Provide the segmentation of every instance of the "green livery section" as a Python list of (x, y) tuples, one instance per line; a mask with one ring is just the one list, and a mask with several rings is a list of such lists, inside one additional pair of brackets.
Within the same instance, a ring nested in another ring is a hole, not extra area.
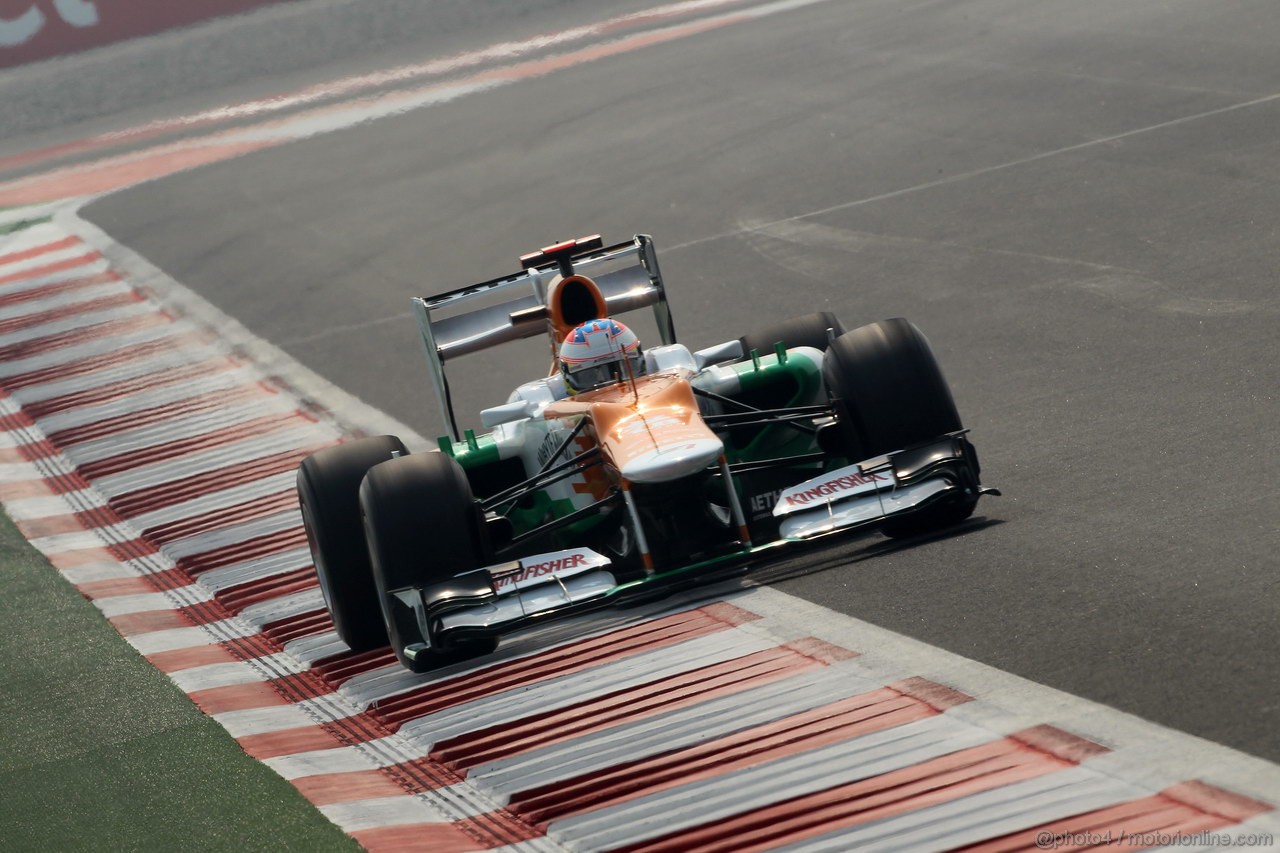
[[(792, 357), (780, 343), (774, 352), (763, 356), (753, 350), (748, 358), (727, 367), (737, 374), (740, 389), (730, 397), (738, 403), (761, 410), (790, 408), (821, 403), (825, 398), (820, 367), (808, 358)], [(474, 494), (481, 499), (521, 482), (530, 472), (524, 471), (520, 458), (503, 458), (494, 436), (466, 430), (462, 441), (453, 441), (446, 436), (438, 439), (440, 450), (456, 459), (466, 473)], [(730, 464), (761, 461), (806, 454), (817, 450), (813, 432), (775, 421), (753, 428), (735, 430), (725, 435), (725, 454)], [(514, 534), (518, 536), (551, 520), (569, 515), (575, 508), (570, 500), (553, 500), (545, 491), (532, 491), (498, 511), (511, 522)], [(787, 472), (774, 471), (734, 478), (740, 501), (750, 502), (757, 493), (765, 494), (805, 478), (822, 469), (824, 463), (814, 462), (809, 470), (801, 465)], [(592, 514), (563, 528), (556, 537), (563, 542), (578, 542), (605, 520), (602, 514)], [(769, 507), (760, 505), (758, 515)]]

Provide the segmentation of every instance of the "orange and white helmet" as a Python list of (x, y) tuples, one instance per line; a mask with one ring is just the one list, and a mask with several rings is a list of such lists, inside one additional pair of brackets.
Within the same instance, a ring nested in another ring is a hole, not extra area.
[(568, 389), (575, 394), (595, 389), (627, 378), (628, 374), (635, 376), (644, 374), (644, 361), (639, 338), (625, 325), (611, 319), (595, 319), (579, 325), (569, 332), (559, 350), (559, 368)]

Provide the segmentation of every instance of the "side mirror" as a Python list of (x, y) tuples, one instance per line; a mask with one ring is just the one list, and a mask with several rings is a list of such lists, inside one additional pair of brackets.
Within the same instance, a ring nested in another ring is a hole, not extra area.
[(493, 428), (499, 425), (532, 417), (537, 406), (533, 401), (525, 400), (519, 400), (498, 406), (481, 410), (481, 422), (487, 428)]
[(741, 359), (744, 355), (741, 340), (735, 339), (724, 343), (697, 351), (693, 354), (697, 370), (701, 371), (708, 366)]

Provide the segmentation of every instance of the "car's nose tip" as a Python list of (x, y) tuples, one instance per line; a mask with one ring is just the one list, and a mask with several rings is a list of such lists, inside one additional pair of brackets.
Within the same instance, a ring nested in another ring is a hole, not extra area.
[(694, 474), (715, 462), (723, 452), (723, 444), (717, 438), (693, 438), (647, 451), (629, 460), (621, 467), (620, 472), (624, 479), (638, 483), (651, 483), (666, 482)]

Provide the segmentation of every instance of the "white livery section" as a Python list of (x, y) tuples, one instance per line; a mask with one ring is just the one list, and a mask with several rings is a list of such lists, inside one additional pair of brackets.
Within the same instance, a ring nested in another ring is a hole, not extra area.
[(773, 516), (782, 516), (823, 506), (858, 495), (896, 486), (894, 476), (887, 466), (874, 470), (864, 470), (864, 462), (826, 473), (783, 491), (779, 496), (773, 510)]
[(615, 578), (609, 571), (594, 569), (570, 576), (561, 573), (543, 579), (556, 578), (557, 583), (540, 582), (528, 589), (522, 589), (500, 596), (494, 603), (477, 605), (450, 612), (441, 617), (441, 625), (444, 630), (462, 627), (487, 627), (501, 625), (531, 615), (587, 600), (608, 592), (618, 584)]
[(445, 630), (462, 627), (491, 627), (518, 620), (526, 616), (583, 601), (606, 593), (618, 585), (615, 576), (603, 568), (611, 564), (608, 558), (588, 548), (577, 548), (524, 557), (517, 562), (488, 568), (497, 597), (495, 602), (466, 607), (446, 614), (441, 618), (441, 627)]
[(656, 448), (627, 461), (621, 468), (623, 478), (638, 483), (661, 483), (697, 473), (715, 462), (723, 452), (723, 443), (713, 438), (696, 438), (685, 441), (680, 441), (671, 445)]
[(795, 513), (785, 518), (780, 526), (780, 535), (787, 539), (803, 539), (866, 522), (911, 508), (952, 487), (945, 479), (936, 478), (888, 491), (878, 491), (868, 495), (845, 500), (837, 505), (821, 504), (807, 512)]
[(517, 563), (489, 569), (495, 592), (502, 595), (558, 579), (563, 579), (609, 565), (610, 560), (588, 548), (578, 548), (541, 554), (520, 559)]

